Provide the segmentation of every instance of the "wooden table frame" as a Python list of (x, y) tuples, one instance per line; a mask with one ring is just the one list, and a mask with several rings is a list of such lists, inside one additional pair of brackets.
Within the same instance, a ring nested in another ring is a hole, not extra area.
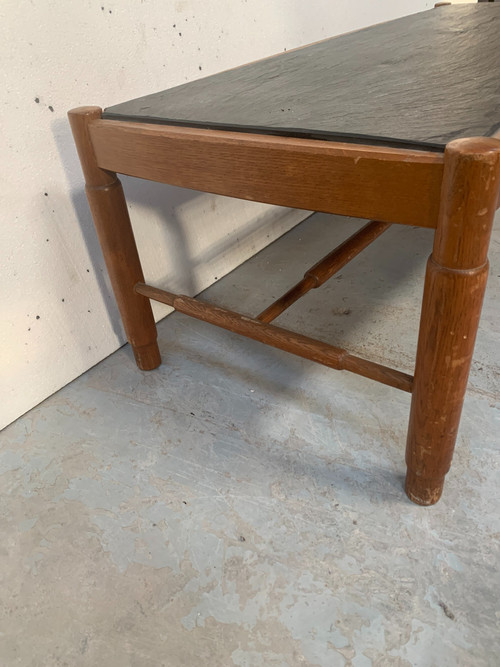
[[(108, 120), (102, 119), (100, 107), (81, 107), (68, 113), (86, 181), (87, 196), (128, 339), (133, 349), (138, 367), (150, 371), (161, 363), (150, 299), (163, 302), (186, 314), (337, 369), (348, 370), (412, 393), (406, 455), (407, 468), (406, 493), (413, 502), (428, 506), (439, 500), (454, 449), (488, 273), (487, 250), (500, 192), (500, 141), (496, 138), (461, 139), (450, 142), (443, 153), (234, 132)], [(291, 207), (375, 220), (312, 267), (298, 284), (254, 319), (186, 296), (177, 295), (145, 284), (123, 191), (116, 173), (228, 196)], [(414, 377), (355, 356), (346, 351), (272, 325), (271, 321), (309, 289), (319, 286), (393, 223), (435, 228), (434, 247), (427, 265)]]

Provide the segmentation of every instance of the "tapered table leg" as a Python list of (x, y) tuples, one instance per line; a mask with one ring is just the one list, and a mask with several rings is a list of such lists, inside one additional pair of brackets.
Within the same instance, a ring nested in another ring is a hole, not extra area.
[(96, 162), (88, 130), (89, 123), (101, 117), (102, 110), (98, 107), (82, 107), (70, 111), (68, 115), (86, 181), (86, 192), (104, 257), (128, 340), (132, 347), (138, 367), (144, 370), (152, 370), (162, 362), (156, 340), (157, 336), (156, 328), (149, 299), (134, 292), (134, 285), (139, 282), (145, 282), (121, 184), (115, 173), (100, 169)]
[(423, 505), (431, 505), (438, 501), (441, 495), (445, 475), (450, 467), (465, 393), (488, 273), (487, 254), (493, 219), (497, 203), (500, 178), (500, 140), (479, 138), (455, 140), (446, 147), (445, 166), (441, 198), (441, 206), (432, 255), (428, 261), (423, 299), (406, 454), (407, 467), (406, 492), (411, 501)]

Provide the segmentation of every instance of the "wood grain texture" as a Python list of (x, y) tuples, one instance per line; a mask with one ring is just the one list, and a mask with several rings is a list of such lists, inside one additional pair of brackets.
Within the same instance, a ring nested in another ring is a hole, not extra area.
[(207, 128), (364, 143), (434, 148), (442, 151), (447, 143), (455, 138), (474, 136), (491, 136), (500, 126), (500, 5), (496, 3), (470, 4), (433, 9), (330, 39), (299, 49), (114, 106), (105, 110), (103, 118), (195, 126)]
[(413, 378), (409, 375), (376, 363), (351, 355), (345, 350), (290, 331), (240, 314), (233, 311), (202, 302), (187, 296), (179, 295), (148, 285), (139, 283), (134, 287), (137, 293), (173, 307), (180, 312), (274, 347), (338, 370), (347, 370), (390, 386), (406, 391), (411, 392)]
[(441, 211), (432, 254), (428, 262), (423, 300), (406, 455), (408, 469), (405, 490), (412, 501), (427, 506), (436, 503), (441, 494), (445, 475), (449, 468), (455, 444), (488, 273), (487, 252), (500, 184), (500, 143), (497, 139), (480, 139), (452, 141), (446, 149)]
[(126, 203), (121, 184), (115, 173), (103, 170), (97, 166), (89, 135), (89, 125), (101, 116), (101, 109), (97, 107), (82, 107), (69, 112), (68, 116), (86, 180), (86, 192), (98, 236), (127, 337), (133, 349), (137, 364), (143, 370), (150, 370), (155, 368), (162, 362), (156, 340), (157, 334), (150, 302), (134, 292), (133, 288), (136, 282), (144, 280)]
[(173, 185), (245, 199), (303, 209), (426, 227), (436, 227), (443, 165), (443, 155), (428, 152), (343, 144), (323, 141), (244, 134), (187, 128), (98, 120), (89, 127), (94, 152), (100, 168)]
[(390, 224), (376, 221), (371, 221), (346, 240), (312, 267), (305, 272), (303, 279), (259, 314), (256, 319), (262, 322), (270, 323), (300, 298), (312, 289), (318, 288), (334, 275), (390, 227)]

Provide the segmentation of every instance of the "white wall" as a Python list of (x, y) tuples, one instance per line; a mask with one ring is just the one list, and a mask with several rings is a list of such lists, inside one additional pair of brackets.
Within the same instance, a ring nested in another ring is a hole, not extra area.
[[(124, 338), (83, 191), (83, 181), (66, 118), (67, 109), (81, 105), (108, 106), (329, 36), (431, 7), (434, 3), (421, 0), (335, 0), (176, 0), (2, 0), (0, 7), (1, 116), (0, 121), (0, 227), (2, 316), (0, 322), (0, 424), (1, 428), (122, 345)], [(303, 213), (221, 198), (123, 178), (148, 279), (190, 293), (200, 291), (302, 219)], [(158, 318), (168, 310), (156, 308)]]

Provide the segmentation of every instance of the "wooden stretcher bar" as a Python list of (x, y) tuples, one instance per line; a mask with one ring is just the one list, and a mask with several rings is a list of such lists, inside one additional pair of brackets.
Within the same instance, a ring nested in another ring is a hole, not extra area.
[(137, 283), (134, 288), (135, 293), (168, 305), (185, 314), (266, 344), (316, 362), (337, 370), (346, 370), (407, 392), (412, 392), (413, 376), (350, 354), (345, 350), (290, 331), (240, 314), (187, 296), (175, 294), (143, 283)]
[(258, 315), (256, 319), (262, 322), (270, 323), (300, 298), (312, 289), (319, 287), (334, 275), (391, 226), (388, 222), (371, 221), (359, 230), (312, 267), (305, 273), (303, 279)]

